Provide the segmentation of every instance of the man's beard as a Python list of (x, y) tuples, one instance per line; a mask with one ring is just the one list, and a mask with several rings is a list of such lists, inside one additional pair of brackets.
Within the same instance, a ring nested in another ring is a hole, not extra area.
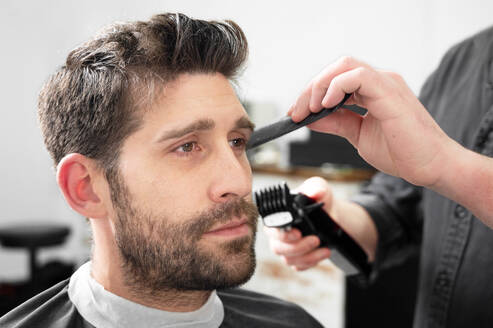
[[(116, 213), (115, 228), (116, 243), (120, 253), (125, 284), (133, 290), (153, 294), (165, 291), (211, 290), (235, 287), (247, 282), (254, 273), (256, 261), (254, 247), (258, 213), (256, 207), (251, 203), (239, 198), (202, 212), (192, 217), (173, 221), (179, 223), (171, 223), (169, 218), (157, 217), (138, 208), (132, 204), (131, 196), (121, 174), (117, 172), (109, 177), (111, 196)], [(229, 222), (233, 218), (248, 217), (247, 224), (254, 234), (215, 244), (219, 247), (209, 248), (199, 245), (202, 236), (216, 224)]]

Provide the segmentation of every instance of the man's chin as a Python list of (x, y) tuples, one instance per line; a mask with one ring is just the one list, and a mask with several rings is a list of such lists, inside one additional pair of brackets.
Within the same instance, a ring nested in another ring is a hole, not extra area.
[(254, 236), (245, 236), (237, 239), (211, 243), (208, 239), (199, 248), (208, 254), (203, 256), (209, 259), (210, 262), (216, 262), (217, 268), (223, 273), (219, 275), (226, 279), (223, 280), (224, 285), (220, 284), (219, 289), (236, 287), (245, 283), (251, 278), (255, 270), (256, 264), (256, 260), (254, 248)]
[(216, 289), (232, 288), (240, 286), (250, 280), (253, 275), (255, 271), (256, 263), (255, 254), (253, 251), (248, 253), (238, 254), (235, 256), (231, 256), (227, 257), (222, 265), (225, 271), (224, 276), (228, 278), (224, 280), (224, 284), (216, 287)]

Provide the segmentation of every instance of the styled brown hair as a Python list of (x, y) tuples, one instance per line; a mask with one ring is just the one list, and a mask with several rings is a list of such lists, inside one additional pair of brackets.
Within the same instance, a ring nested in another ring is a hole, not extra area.
[(155, 86), (161, 86), (174, 80), (180, 75), (186, 73), (220, 73), (230, 80), (234, 79), (247, 58), (248, 50), (247, 40), (239, 26), (231, 21), (208, 21), (193, 19), (181, 14), (166, 13), (154, 16), (148, 21), (140, 21), (109, 26), (98, 36), (69, 53), (65, 64), (54, 73), (44, 86), (39, 97), (38, 112), (45, 143), (56, 165), (65, 155), (75, 152), (96, 160), (106, 172), (118, 162), (119, 151), (125, 138), (137, 130), (142, 122), (142, 90), (151, 98)]

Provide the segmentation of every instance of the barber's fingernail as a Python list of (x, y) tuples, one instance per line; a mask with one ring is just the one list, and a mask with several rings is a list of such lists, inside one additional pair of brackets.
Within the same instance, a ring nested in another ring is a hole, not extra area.
[(293, 117), (293, 115), (294, 117), (296, 113), (296, 109), (294, 107), (290, 112), (289, 116)]
[(321, 103), (324, 107), (327, 107), (326, 104), (328, 100), (329, 96), (328, 98), (328, 94), (327, 96), (326, 94)]
[(294, 110), (294, 106), (291, 106), (288, 111), (287, 114), (287, 116), (291, 116)]
[(319, 239), (314, 237), (312, 239), (311, 237), (310, 244), (310, 245), (314, 247), (319, 245)]

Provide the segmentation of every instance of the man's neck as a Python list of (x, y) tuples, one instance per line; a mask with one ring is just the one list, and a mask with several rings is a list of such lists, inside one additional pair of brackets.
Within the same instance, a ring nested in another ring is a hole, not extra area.
[(114, 270), (101, 270), (95, 263), (99, 262), (95, 257), (92, 262), (93, 266), (91, 276), (108, 291), (114, 294), (131, 301), (145, 306), (171, 312), (190, 312), (198, 309), (205, 304), (210, 296), (211, 291), (179, 291), (175, 290), (157, 291), (147, 291), (137, 287), (129, 286), (116, 277), (121, 275), (121, 273), (110, 274)]
[[(212, 291), (189, 291), (167, 290), (165, 291), (147, 290), (141, 286), (133, 286), (125, 281), (121, 266), (120, 256), (114, 241), (108, 238), (108, 234), (100, 232), (111, 228), (109, 227), (97, 227), (100, 229), (93, 229), (94, 247), (92, 257), (92, 266), (91, 273), (92, 277), (108, 291), (114, 294), (131, 301), (145, 306), (171, 312), (190, 312), (198, 309), (206, 303)], [(100, 221), (92, 224), (105, 224)]]

